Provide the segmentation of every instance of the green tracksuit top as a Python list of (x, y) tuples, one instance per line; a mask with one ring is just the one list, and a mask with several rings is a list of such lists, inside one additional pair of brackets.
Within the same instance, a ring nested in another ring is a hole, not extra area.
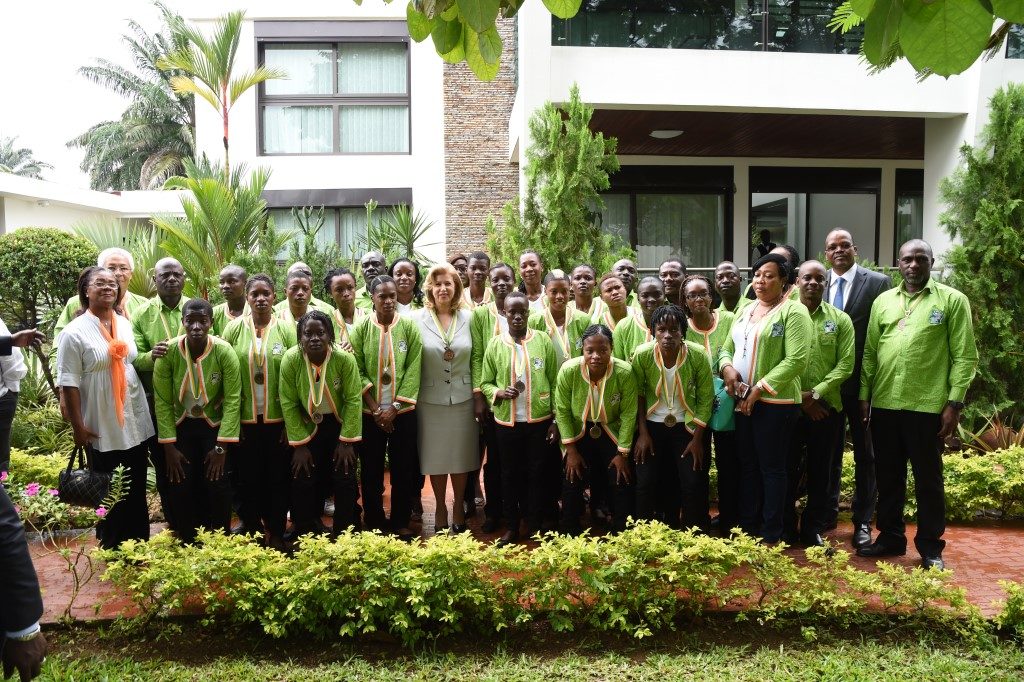
[[(359, 371), (354, 357), (333, 343), (324, 362), (318, 369), (312, 365), (298, 346), (289, 349), (282, 360), (280, 370), (279, 395), (289, 443), (293, 447), (307, 444), (315, 435), (319, 426), (311, 416), (318, 412), (317, 405), (329, 407), (333, 416), (341, 425), (339, 441), (349, 443), (359, 442), (362, 438), (362, 389)], [(315, 379), (319, 372), (320, 380)]]
[[(517, 368), (513, 360), (513, 339), (507, 333), (491, 339), (484, 355), (481, 383), (481, 389), (491, 407), (496, 422), (504, 426), (514, 426), (515, 409), (522, 400), (526, 401), (527, 423), (533, 423), (550, 419), (553, 413), (553, 397), (559, 366), (553, 345), (544, 332), (530, 329), (524, 339), (528, 363)], [(514, 384), (519, 379), (525, 384), (525, 389), (517, 400), (496, 400), (495, 395), (498, 390)]]
[(535, 312), (529, 316), (528, 326), (533, 329), (545, 332), (553, 345), (559, 365), (571, 358), (580, 356), (582, 352), (582, 334), (591, 323), (589, 316), (575, 310), (566, 309), (565, 323), (560, 331), (549, 310), (546, 309), (542, 312)]
[(368, 315), (351, 330), (353, 352), (360, 372), (363, 392), (372, 390), (375, 400), (380, 403), (385, 372), (391, 376), (392, 402), (403, 403), (399, 414), (413, 410), (417, 402), (420, 384), (422, 349), (422, 342), (418, 325), (415, 321), (396, 312), (389, 330), (390, 343), (383, 343), (386, 334), (375, 313)]
[[(684, 425), (692, 434), (696, 426), (707, 427), (712, 414), (714, 398), (714, 389), (710, 363), (707, 354), (701, 346), (689, 341), (684, 341), (677, 356), (674, 391), (671, 399), (682, 408), (685, 415), (683, 421)], [(660, 347), (653, 341), (641, 345), (633, 352), (632, 368), (640, 394), (644, 396), (646, 409), (645, 417), (654, 411), (667, 395), (664, 383), (664, 367)]]
[(821, 398), (838, 412), (842, 412), (841, 385), (853, 373), (855, 352), (855, 333), (851, 317), (823, 300), (810, 316), (812, 324), (812, 342), (809, 353), (807, 366), (801, 376), (801, 388), (805, 391), (817, 391)]
[(212, 335), (207, 337), (206, 349), (194, 362), (188, 349), (186, 336), (177, 337), (172, 340), (165, 356), (156, 360), (153, 378), (154, 403), (157, 420), (158, 439), (160, 443), (176, 443), (176, 427), (192, 414), (185, 408), (186, 397), (199, 397), (205, 404), (201, 417), (212, 427), (218, 428), (218, 442), (236, 443), (239, 439), (240, 421), (240, 380), (238, 359), (232, 347), (225, 341)]
[(630, 364), (613, 357), (604, 379), (597, 386), (603, 385), (603, 396), (592, 402), (589, 377), (583, 356), (567, 361), (559, 371), (556, 384), (555, 409), (556, 419), (563, 444), (570, 444), (589, 437), (588, 432), (594, 415), (600, 413), (600, 427), (615, 443), (620, 453), (627, 454), (631, 449), (636, 426), (637, 406), (637, 386)]
[[(257, 349), (256, 330), (251, 315), (231, 321), (225, 330), (223, 337), (233, 348), (239, 361), (241, 380), (241, 422), (248, 424), (257, 423), (259, 415), (255, 394), (261, 385), (266, 393), (262, 415), (265, 423), (277, 423), (283, 421), (279, 397), (280, 364), (286, 351), (297, 344), (294, 326), (283, 323), (277, 317), (272, 317), (268, 326), (261, 331), (261, 343)], [(263, 368), (263, 385), (257, 383), (259, 367)]]

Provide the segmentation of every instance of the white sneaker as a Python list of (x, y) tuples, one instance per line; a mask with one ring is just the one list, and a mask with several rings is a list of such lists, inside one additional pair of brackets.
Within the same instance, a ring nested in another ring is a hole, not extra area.
[(335, 505), (333, 499), (328, 499), (324, 501), (323, 514), (329, 517), (333, 517), (335, 512)]

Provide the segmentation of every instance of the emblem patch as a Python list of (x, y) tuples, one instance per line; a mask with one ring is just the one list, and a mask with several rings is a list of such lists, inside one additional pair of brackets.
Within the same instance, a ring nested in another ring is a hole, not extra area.
[(942, 323), (944, 319), (944, 312), (938, 309), (933, 309), (929, 317), (929, 325), (938, 325)]
[(837, 326), (834, 320), (826, 320), (823, 325), (823, 331), (827, 334), (834, 334), (837, 330)]
[(335, 390), (339, 390), (341, 386), (341, 378), (339, 377), (335, 377), (332, 382), (332, 385)]
[(621, 393), (616, 393), (611, 396), (610, 403), (614, 405), (620, 403), (622, 397)]
[(216, 384), (220, 382), (221, 378), (221, 374), (217, 372), (215, 372), (210, 374), (210, 380), (211, 384)]
[(533, 365), (534, 369), (538, 370), (542, 370), (544, 366), (544, 359), (539, 357), (533, 359)]
[(282, 344), (278, 342), (279, 343), (275, 343), (272, 349), (272, 353), (275, 355), (280, 355), (284, 353), (284, 348)]
[(774, 338), (783, 337), (784, 333), (784, 326), (781, 322), (777, 322), (772, 324), (770, 336)]
[(405, 340), (403, 339), (399, 341), (398, 347), (398, 351), (404, 353), (408, 351), (408, 346)]

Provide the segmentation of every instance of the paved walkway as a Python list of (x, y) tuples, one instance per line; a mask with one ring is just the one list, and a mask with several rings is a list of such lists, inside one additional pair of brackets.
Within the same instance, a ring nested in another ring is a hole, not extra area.
[[(967, 588), (969, 599), (987, 615), (992, 615), (999, 610), (992, 604), (1006, 596), (997, 581), (1024, 579), (1024, 523), (1014, 522), (998, 525), (948, 527), (945, 537), (947, 545), (944, 555), (947, 567), (954, 571), (956, 583)], [(54, 622), (60, 618), (72, 594), (74, 581), (59, 553), (35, 543), (31, 549), (43, 591), (45, 608), (44, 622)], [(98, 581), (98, 576), (86, 585), (76, 600), (72, 615), (79, 619), (113, 618), (131, 603), (114, 594), (111, 585)], [(426, 538), (434, 533), (434, 500), (428, 482), (422, 492), (424, 512), (421, 533)], [(826, 537), (850, 551), (851, 524), (843, 523)], [(475, 536), (486, 542), (496, 540), (503, 531), (487, 534), (480, 532), (480, 525), (483, 521), (483, 510), (479, 509), (475, 517), (469, 519), (468, 523)], [(911, 543), (906, 556), (887, 560), (909, 568), (918, 565), (920, 560)], [(852, 556), (851, 564), (868, 570), (874, 566), (875, 561)], [(155, 524), (150, 528), (154, 534), (163, 530), (164, 524)], [(910, 539), (915, 534), (914, 526), (908, 524), (907, 533)], [(802, 550), (789, 550), (795, 556), (801, 555)], [(450, 510), (452, 500), (449, 492), (448, 506)], [(89, 544), (95, 544), (93, 538), (88, 538)]]

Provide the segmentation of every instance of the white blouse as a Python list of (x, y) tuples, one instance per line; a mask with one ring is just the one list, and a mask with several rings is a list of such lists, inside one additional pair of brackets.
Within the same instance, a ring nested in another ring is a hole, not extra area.
[(77, 387), (81, 395), (80, 400), (83, 420), (86, 427), (99, 436), (91, 443), (98, 452), (128, 450), (156, 435), (142, 385), (131, 363), (138, 354), (131, 324), (126, 318), (116, 314), (117, 338), (128, 344), (129, 352), (124, 360), (127, 389), (124, 410), (124, 427), (120, 425), (116, 416), (111, 386), (108, 344), (99, 328), (100, 320), (89, 312), (85, 312), (67, 325), (58, 337), (57, 364), (57, 384), (63, 387)]

